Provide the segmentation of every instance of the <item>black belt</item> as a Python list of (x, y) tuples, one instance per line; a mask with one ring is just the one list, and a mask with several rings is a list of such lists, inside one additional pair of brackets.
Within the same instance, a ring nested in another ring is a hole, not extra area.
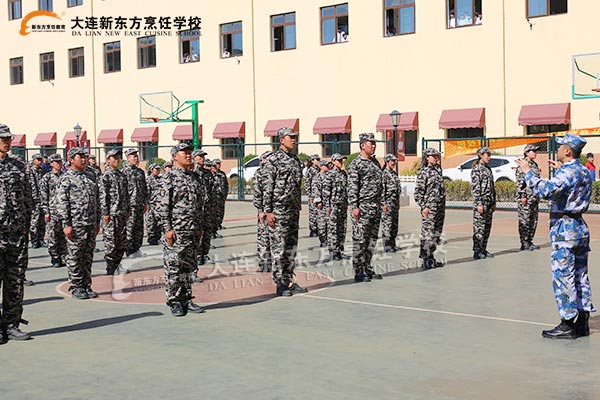
[(554, 219), (558, 219), (566, 216), (567, 217), (575, 219), (578, 219), (582, 217), (582, 214), (580, 213), (550, 213), (550, 218)]

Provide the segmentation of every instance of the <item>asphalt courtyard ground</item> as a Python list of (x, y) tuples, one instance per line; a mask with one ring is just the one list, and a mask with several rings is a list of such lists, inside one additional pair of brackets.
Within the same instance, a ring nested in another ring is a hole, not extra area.
[[(551, 287), (547, 217), (542, 214), (536, 241), (543, 249), (533, 252), (519, 252), (515, 212), (496, 212), (489, 248), (497, 257), (474, 262), (471, 257), (471, 212), (449, 209), (446, 220), (446, 244), (442, 249), (448, 265), (428, 272), (419, 268), (416, 245), (420, 224), (416, 208), (402, 208), (399, 241), (407, 250), (387, 257), (379, 250), (374, 263), (385, 279), (356, 285), (352, 280), (351, 261), (323, 263), (316, 239), (308, 237), (306, 208), (301, 216), (298, 280), (311, 288), (309, 294), (277, 299), (269, 275), (255, 273), (255, 217), (251, 203), (228, 202), (223, 239), (214, 240), (213, 262), (200, 270), (206, 281), (193, 286), (197, 302), (208, 305), (208, 313), (174, 318), (164, 304), (160, 246), (143, 246), (146, 258), (127, 261), (133, 273), (112, 278), (104, 276), (103, 252), (95, 253), (93, 286), (102, 295), (96, 300), (77, 301), (66, 294), (66, 270), (50, 268), (46, 249), (31, 250), (28, 277), (37, 283), (26, 290), (24, 318), (31, 322), (24, 329), (33, 333), (35, 339), (25, 342), (12, 341), (0, 347), (0, 399), (6, 399), (444, 399), (600, 399), (600, 316), (591, 317), (592, 336), (572, 341), (554, 341), (541, 338), (540, 330), (551, 328), (559, 321)], [(597, 267), (600, 232), (600, 215), (587, 215), (593, 238), (590, 256), (590, 276), (593, 288), (600, 289), (600, 272)], [(348, 233), (346, 249), (352, 248)]]

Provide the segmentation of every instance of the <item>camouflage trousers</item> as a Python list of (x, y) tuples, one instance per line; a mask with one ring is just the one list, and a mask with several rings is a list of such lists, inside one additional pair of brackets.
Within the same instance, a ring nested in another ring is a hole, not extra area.
[(347, 218), (347, 205), (342, 204), (340, 205), (332, 205), (330, 213), (328, 217), (327, 229), (328, 231), (327, 235), (330, 253), (341, 253), (343, 250), (346, 236)]
[(199, 244), (199, 255), (204, 256), (208, 255), (210, 248), (211, 241), (213, 232), (215, 232), (214, 227), (214, 213), (210, 212), (210, 216), (206, 217), (203, 226), (203, 235)]
[(325, 207), (319, 209), (317, 206), (317, 231), (319, 239), (321, 243), (327, 243), (328, 229), (328, 218), (327, 213)]
[(552, 241), (551, 263), (553, 282), (553, 289), (558, 308), (559, 313), (562, 319), (568, 320), (576, 317), (579, 311), (595, 311), (592, 302), (592, 296), (588, 273), (588, 254), (590, 250), (589, 237), (580, 240), (566, 241)]
[(257, 218), (257, 252), (259, 268), (263, 270), (268, 270), (272, 269), (271, 246), (271, 240), (270, 240), (268, 227), (265, 216), (264, 222), (262, 223)]
[(493, 214), (492, 207), (488, 205), (485, 205), (483, 214), (480, 214), (475, 208), (473, 214), (473, 252), (483, 252), (487, 251), (487, 245), (491, 230)]
[(422, 222), (421, 233), (420, 258), (427, 258), (433, 255), (441, 241), (441, 239), (445, 217), (445, 205), (440, 206), (435, 208), (431, 208), (427, 218), (421, 217)]
[(309, 212), (309, 231), (312, 232), (317, 233), (318, 231), (318, 218), (317, 213), (318, 209), (315, 203), (309, 200), (308, 204)]
[(155, 210), (150, 209), (147, 213), (144, 214), (147, 233), (147, 239), (148, 243), (156, 243), (160, 240), (162, 232), (162, 225), (160, 221), (160, 218), (158, 214)]
[(300, 209), (289, 208), (273, 210), (276, 219), (275, 224), (275, 228), (268, 227), (269, 233), (271, 240), (271, 254), (273, 262), (273, 276), (274, 282), (278, 285), (286, 285), (293, 281), (296, 254), (298, 241), (299, 215)]
[(70, 290), (77, 288), (90, 288), (92, 283), (91, 274), (93, 257), (96, 241), (96, 225), (85, 226), (73, 227), (73, 237), (71, 240), (67, 238), (67, 257), (66, 257), (70, 286)]
[(523, 206), (520, 200), (517, 201), (518, 217), (518, 227), (521, 244), (532, 242), (536, 231), (538, 221), (539, 201), (537, 198), (528, 198), (526, 206)]
[(127, 247), (127, 234), (126, 230), (127, 226), (127, 218), (126, 214), (119, 214), (115, 215), (111, 215), (108, 225), (103, 223), (103, 238), (105, 246), (105, 254), (104, 258), (107, 264), (107, 270), (114, 269), (118, 267), (121, 262)]
[(44, 219), (44, 214), (41, 209), (34, 207), (31, 217), (30, 226), (30, 242), (33, 244), (40, 244), (43, 242), (46, 229), (46, 223)]
[(197, 231), (179, 231), (175, 230), (176, 239), (172, 246), (169, 246), (164, 239), (163, 257), (165, 274), (165, 282), (166, 304), (170, 307), (176, 303), (184, 304), (193, 298), (192, 293), (192, 284), (197, 265), (196, 259), (199, 234)]
[(127, 222), (127, 226), (126, 230), (127, 234), (127, 245), (126, 254), (128, 255), (137, 252), (141, 247), (143, 242), (144, 226), (144, 211), (143, 207), (141, 208), (134, 208), (130, 209), (130, 216)]
[(48, 252), (53, 260), (59, 259), (67, 254), (66, 240), (61, 222), (51, 218), (50, 222), (47, 222), (46, 229)]
[(215, 214), (214, 229), (215, 233), (218, 229), (219, 230), (222, 225), (224, 217), (225, 211), (225, 200), (222, 200), (218, 201)]
[(11, 324), (16, 325), (20, 323), (23, 311), (23, 299), (24, 291), (23, 282), (25, 278), (25, 274), (28, 264), (27, 233), (27, 229), (7, 231), (3, 229), (0, 233), (0, 285), (2, 288), (2, 308), (0, 316), (0, 325), (4, 327)]
[(372, 271), (371, 261), (373, 256), (377, 241), (381, 216), (381, 206), (378, 204), (373, 207), (368, 207), (360, 206), (360, 216), (358, 221), (351, 214), (352, 224), (353, 252), (353, 268), (355, 274), (367, 273)]
[(396, 237), (398, 233), (399, 217), (399, 205), (395, 205), (390, 207), (387, 212), (382, 212), (381, 220), (382, 236), (384, 247), (396, 247)]

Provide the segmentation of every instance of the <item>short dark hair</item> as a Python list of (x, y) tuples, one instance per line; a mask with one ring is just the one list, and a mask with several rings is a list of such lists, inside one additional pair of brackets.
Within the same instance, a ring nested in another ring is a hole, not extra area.
[(587, 158), (593, 157), (592, 158), (594, 157), (593, 153), (587, 153), (586, 155), (586, 159)]
[(579, 158), (581, 154), (581, 150), (578, 150), (573, 148), (569, 146), (569, 147), (571, 150), (573, 154), (573, 158), (575, 159)]

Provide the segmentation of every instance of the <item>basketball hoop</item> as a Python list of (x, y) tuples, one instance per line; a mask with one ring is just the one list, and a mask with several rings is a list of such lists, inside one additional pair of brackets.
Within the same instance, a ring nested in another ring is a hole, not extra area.
[(591, 90), (594, 92), (596, 92), (600, 93), (600, 88), (592, 88)]
[(143, 121), (151, 121), (155, 123), (157, 123), (159, 120), (159, 118), (155, 117), (145, 117), (141, 118), (142, 120)]

